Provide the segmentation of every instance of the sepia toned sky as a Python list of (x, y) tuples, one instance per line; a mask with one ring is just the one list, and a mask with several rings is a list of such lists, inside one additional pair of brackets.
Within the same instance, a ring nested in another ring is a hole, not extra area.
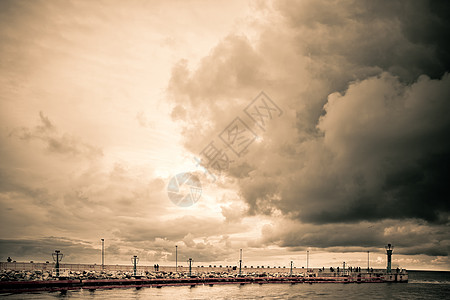
[[(306, 250), (310, 251), (310, 266), (367, 266), (367, 251), (371, 251), (371, 267), (386, 267), (384, 244), (395, 245), (393, 265), (412, 269), (450, 270), (450, 195), (448, 186), (450, 181), (450, 44), (447, 37), (450, 27), (450, 6), (444, 1), (143, 1), (60, 1), (2, 0), (0, 10), (0, 260), (48, 261), (56, 248), (65, 254), (63, 262), (82, 263), (101, 263), (101, 238), (105, 239), (106, 264), (128, 264), (132, 255), (139, 255), (141, 264), (174, 265), (177, 244), (179, 266), (191, 256), (196, 264), (236, 264), (243, 248), (245, 265), (285, 265), (306, 266)], [(186, 208), (175, 205), (168, 197), (167, 186), (172, 176), (186, 171), (197, 175), (203, 190), (198, 202)], [(230, 158), (226, 168), (202, 167), (194, 160), (212, 143)], [(242, 152), (234, 152), (225, 141), (236, 119), (246, 125), (249, 140)], [(260, 107), (263, 117), (246, 113), (263, 90), (273, 110)]]

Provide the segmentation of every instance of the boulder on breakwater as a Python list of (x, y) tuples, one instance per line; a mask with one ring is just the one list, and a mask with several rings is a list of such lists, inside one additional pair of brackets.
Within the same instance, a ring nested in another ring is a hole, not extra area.
[[(103, 279), (132, 279), (136, 278), (159, 279), (174, 279), (189, 278), (188, 273), (186, 272), (153, 272), (147, 271), (143, 272), (139, 272), (139, 276), (135, 277), (133, 271), (100, 271), (87, 270), (83, 271), (69, 271), (67, 276), (63, 278), (68, 279), (92, 280)], [(56, 279), (49, 270), (35, 270), (31, 271), (25, 270), (21, 271), (13, 270), (2, 270), (0, 273), (0, 281), (39, 281), (54, 280)], [(203, 272), (201, 273), (197, 273), (190, 277), (203, 278), (225, 278), (248, 277), (284, 277), (289, 276), (289, 273), (254, 273), (254, 272), (246, 274), (240, 276), (236, 273), (220, 272)]]

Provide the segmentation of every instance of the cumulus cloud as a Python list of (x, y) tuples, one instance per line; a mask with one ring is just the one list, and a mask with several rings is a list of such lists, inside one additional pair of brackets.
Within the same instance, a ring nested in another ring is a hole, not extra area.
[(274, 204), (286, 212), (296, 212), (298, 217), (305, 221), (323, 223), (382, 219), (387, 218), (419, 218), (432, 222), (448, 222), (449, 205), (447, 200), (449, 196), (444, 184), (449, 180), (446, 170), (448, 166), (449, 145), (445, 137), (449, 134), (450, 124), (445, 116), (449, 111), (448, 99), (449, 93), (449, 77), (445, 76), (440, 80), (432, 80), (423, 76), (413, 85), (405, 86), (391, 75), (383, 74), (379, 77), (370, 78), (358, 83), (351, 84), (345, 95), (331, 94), (325, 107), (326, 114), (320, 119), (318, 126), (324, 136), (306, 144), (305, 164), (292, 174), (295, 184), (279, 182), (275, 191), (280, 193), (283, 200), (280, 205)]
[[(236, 158), (227, 175), (237, 183), (240, 194), (248, 205), (248, 214), (282, 215), (294, 220), (294, 224), (326, 224), (345, 224), (347, 232), (357, 231), (360, 222), (382, 223), (386, 220), (405, 220), (408, 228), (418, 226), (412, 220), (425, 220), (430, 227), (448, 225), (450, 208), (447, 188), (450, 148), (446, 138), (449, 134), (450, 126), (447, 116), (449, 112), (449, 43), (442, 37), (449, 25), (444, 2), (429, 1), (409, 2), (337, 1), (332, 4), (318, 1), (281, 1), (265, 7), (273, 16), (263, 24), (258, 40), (250, 40), (238, 35), (229, 35), (193, 70), (185, 60), (174, 67), (168, 89), (174, 106), (173, 117), (186, 122), (181, 124), (186, 146), (190, 151), (200, 151), (199, 145), (218, 135), (224, 128), (260, 90), (265, 90), (285, 112), (283, 117), (258, 134), (263, 141), (249, 149), (249, 155)], [(444, 246), (431, 243), (426, 250), (410, 250), (413, 253), (448, 255), (448, 247), (445, 241)], [(280, 234), (284, 246), (316, 244), (312, 239), (289, 241), (288, 234)], [(355, 241), (381, 244), (387, 237), (372, 240), (362, 232)], [(334, 247), (329, 231), (325, 230), (322, 247)]]

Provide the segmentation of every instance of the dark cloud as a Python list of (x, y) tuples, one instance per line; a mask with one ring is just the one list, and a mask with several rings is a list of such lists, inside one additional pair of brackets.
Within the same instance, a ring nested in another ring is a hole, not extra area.
[[(280, 182), (278, 188), (284, 200), (280, 206), (285, 212), (297, 211), (300, 218), (305, 221), (325, 223), (393, 218), (419, 218), (432, 222), (448, 222), (449, 202), (449, 194), (445, 186), (449, 179), (447, 173), (450, 145), (445, 138), (450, 130), (450, 124), (445, 116), (450, 110), (448, 102), (450, 77), (446, 76), (440, 80), (433, 80), (423, 77), (416, 83), (410, 86), (403, 85), (394, 77), (384, 75), (378, 78), (372, 78), (350, 86), (345, 95), (331, 95), (326, 106), (326, 115), (322, 117), (318, 126), (324, 133), (324, 137), (319, 139), (320, 146), (314, 145), (305, 160), (322, 152), (319, 162), (311, 161), (294, 175), (299, 184), (294, 186)], [(303, 182), (305, 178), (314, 178), (317, 183)], [(327, 168), (320, 168), (326, 162)]]
[[(199, 152), (201, 144), (218, 134), (262, 88), (282, 107), (285, 114), (260, 134), (263, 142), (249, 149), (250, 155), (237, 158), (227, 175), (237, 181), (240, 194), (249, 207), (248, 214), (283, 215), (303, 224), (348, 224), (351, 233), (361, 221), (378, 222), (385, 220), (423, 220), (434, 226), (448, 225), (450, 210), (447, 187), (450, 151), (449, 137), (450, 127), (448, 115), (450, 111), (449, 44), (445, 36), (449, 26), (448, 5), (441, 1), (338, 1), (333, 3), (316, 1), (275, 1), (274, 17), (263, 26), (258, 39), (252, 42), (241, 37), (229, 36), (202, 60), (198, 68), (190, 71), (185, 60), (173, 69), (169, 90), (174, 106), (174, 117), (185, 121), (182, 129), (188, 150)], [(311, 239), (289, 241), (288, 235), (280, 235), (284, 246), (306, 245), (335, 246), (329, 230), (324, 230), (321, 244)], [(365, 233), (353, 235), (349, 233), (342, 239), (350, 244), (367, 242), (371, 245), (382, 242), (386, 237), (372, 239)], [(447, 254), (448, 247), (430, 243), (425, 248), (415, 248), (410, 253)], [(240, 64), (246, 71), (232, 67)], [(418, 225), (410, 223), (411, 228)]]
[(446, 232), (446, 226), (442, 225), (438, 226), (431, 226), (419, 221), (404, 221), (400, 222), (393, 220), (387, 220), (374, 223), (362, 222), (355, 224), (330, 224), (324, 225), (302, 224), (295, 221), (278, 221), (275, 226), (268, 225), (263, 228), (261, 240), (251, 242), (250, 245), (257, 247), (276, 244), (282, 247), (287, 247), (297, 251), (303, 251), (310, 247), (321, 249), (325, 249), (331, 252), (352, 252), (379, 251), (385, 244), (390, 243), (394, 244), (397, 248), (396, 253), (410, 255), (423, 254), (431, 256), (448, 256), (450, 249), (450, 241)]
[(32, 260), (35, 262), (42, 262), (49, 261), (53, 263), (52, 254), (56, 250), (60, 250), (64, 255), (63, 262), (72, 263), (85, 263), (95, 262), (97, 257), (99, 257), (99, 251), (96, 246), (88, 242), (80, 240), (57, 237), (44, 237), (46, 238), (30, 239), (0, 239), (0, 257), (3, 262), (8, 257), (10, 257), (18, 262), (26, 260)]
[(433, 63), (427, 73), (436, 78), (442, 77), (443, 73), (448, 71), (450, 67), (450, 59), (448, 54), (450, 51), (450, 43), (446, 36), (450, 29), (450, 10), (447, 1), (443, 0), (435, 0), (431, 1), (420, 1), (413, 3), (406, 3), (405, 8), (406, 14), (401, 14), (403, 32), (410, 41), (417, 44), (421, 44), (432, 49), (434, 56)]
[(302, 51), (321, 58), (327, 63), (331, 62), (350, 66), (353, 70), (370, 67), (378, 67), (402, 77), (406, 80), (413, 80), (421, 74), (426, 74), (439, 79), (450, 67), (448, 58), (449, 48), (449, 43), (445, 36), (449, 29), (448, 6), (444, 1), (367, 1), (339, 1), (332, 5), (323, 2), (313, 1), (282, 1), (277, 4), (279, 11), (289, 20), (288, 24), (298, 32), (295, 36), (297, 45)]
[(211, 136), (219, 126), (224, 127), (234, 118), (235, 113), (242, 109), (248, 101), (248, 98), (256, 96), (252, 94), (253, 87), (265, 85), (267, 81), (260, 67), (264, 61), (251, 45), (248, 39), (242, 36), (230, 35), (223, 40), (212, 50), (211, 54), (203, 58), (197, 71), (193, 73), (190, 72), (187, 60), (182, 60), (173, 67), (172, 74), (168, 87), (170, 97), (174, 105), (171, 116), (175, 121), (181, 121), (184, 127), (183, 134), (186, 138), (186, 146), (192, 151), (197, 151), (199, 146), (207, 141), (205, 137)]

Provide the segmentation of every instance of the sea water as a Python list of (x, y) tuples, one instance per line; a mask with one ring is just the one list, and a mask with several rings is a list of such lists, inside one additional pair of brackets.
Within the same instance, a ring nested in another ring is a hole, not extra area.
[(409, 271), (409, 283), (352, 283), (346, 284), (340, 283), (300, 284), (249, 284), (241, 285), (237, 284), (217, 285), (212, 286), (206, 285), (200, 285), (193, 287), (185, 286), (154, 288), (141, 288), (99, 289), (92, 291), (82, 289), (64, 292), (46, 292), (11, 294), (0, 294), (6, 299), (123, 299), (241, 299), (371, 299), (450, 299), (450, 272), (413, 271)]

